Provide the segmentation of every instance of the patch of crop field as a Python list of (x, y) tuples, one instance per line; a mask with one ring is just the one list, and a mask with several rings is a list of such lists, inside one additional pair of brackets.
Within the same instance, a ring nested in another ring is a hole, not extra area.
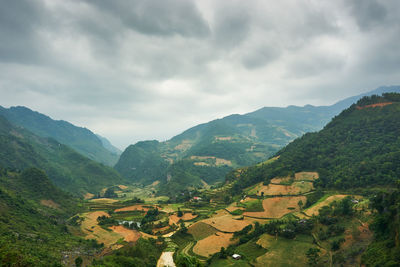
[(290, 177), (276, 177), (272, 179), (271, 179), (270, 183), (275, 184), (283, 184), (289, 183), (294, 180), (293, 179), (293, 178), (289, 176)]
[(256, 195), (263, 184), (264, 183), (258, 183), (258, 184), (251, 186), (245, 189), (244, 192), (249, 195)]
[(124, 241), (129, 242), (136, 242), (141, 236), (141, 235), (138, 231), (129, 229), (124, 227), (125, 226), (118, 225), (120, 226), (112, 226), (108, 228), (112, 230), (112, 231), (121, 235), (124, 239)]
[(184, 205), (183, 203), (172, 203), (174, 204), (162, 205), (161, 207), (161, 211), (163, 211), (169, 213), (175, 212), (179, 210), (177, 209), (181, 209)]
[(257, 258), (255, 262), (254, 261), (254, 266), (280, 266), (284, 267), (289, 266), (308, 266), (307, 258), (305, 253), (311, 248), (318, 248), (311, 241), (301, 240), (296, 239), (292, 240), (279, 237), (277, 238), (268, 234), (263, 234), (257, 242), (257, 244), (261, 245), (263, 248), (267, 249), (267, 253)]
[(105, 204), (118, 202), (119, 201), (115, 199), (105, 198), (97, 198), (95, 199), (91, 199), (90, 202), (100, 203)]
[(197, 222), (189, 227), (188, 229), (188, 233), (191, 234), (196, 241), (203, 239), (218, 232), (215, 228), (203, 222)]
[(145, 212), (138, 210), (134, 211), (124, 212), (114, 213), (113, 213), (112, 217), (118, 220), (129, 221), (136, 221), (140, 222), (143, 217), (145, 216)]
[(239, 217), (244, 217), (242, 216), (233, 216), (228, 213), (228, 214), (212, 217), (201, 221), (202, 222), (206, 223), (220, 231), (225, 232), (231, 233), (242, 230), (242, 229), (252, 223), (249, 222), (249, 221), (241, 219), (240, 221)]
[(313, 181), (317, 179), (319, 179), (319, 174), (316, 172), (297, 172), (299, 173), (295, 173), (295, 180), (298, 181)]
[(122, 208), (117, 209), (113, 212), (119, 213), (118, 212), (137, 211), (142, 211), (146, 212), (151, 208), (153, 207), (151, 206), (145, 205), (141, 205), (137, 204), (139, 205), (134, 205)]
[(246, 212), (242, 215), (247, 216), (259, 218), (280, 218), (286, 214), (294, 212), (299, 211), (298, 203), (300, 200), (304, 203), (306, 203), (306, 196), (291, 196), (287, 197), (281, 197), (267, 198), (263, 200), (263, 204), (264, 212)]
[(177, 225), (178, 224), (180, 220), (187, 221), (191, 220), (197, 217), (199, 215), (194, 215), (191, 213), (184, 213), (182, 217), (179, 217), (175, 214), (169, 216), (169, 223), (170, 225), (175, 224)]
[(220, 251), (222, 247), (227, 248), (229, 245), (234, 243), (231, 239), (234, 235), (230, 233), (224, 233), (218, 232), (199, 241), (196, 244), (193, 248), (193, 252), (201, 256), (208, 257), (208, 256)]
[(103, 243), (105, 247), (111, 247), (118, 242), (118, 240), (124, 237), (120, 234), (112, 231), (108, 231), (98, 225), (97, 220), (98, 217), (103, 216), (110, 217), (107, 213), (103, 211), (98, 211), (94, 212), (86, 213), (82, 215), (84, 219), (81, 224), (80, 228), (85, 235), (85, 239), (95, 239), (99, 243)]
[(297, 195), (306, 193), (311, 191), (314, 189), (313, 184), (312, 182), (308, 182), (301, 181), (297, 182), (294, 182), (290, 185), (285, 185), (271, 184), (264, 186), (260, 186), (258, 190), (257, 195), (262, 196), (260, 195), (269, 196), (290, 195)]
[(260, 212), (264, 211), (263, 204), (262, 200), (260, 199), (255, 199), (253, 200), (240, 203), (241, 206), (243, 206), (246, 212)]
[(129, 188), (128, 187), (124, 185), (118, 185), (118, 186), (121, 190), (125, 190)]
[(267, 251), (265, 248), (258, 244), (253, 240), (252, 240), (237, 247), (234, 252), (245, 257), (245, 259), (251, 262), (261, 256), (265, 254)]
[[(348, 196), (349, 195), (333, 195), (326, 198), (323, 198), (323, 199), (304, 211), (305, 214), (309, 216), (316, 215), (320, 214), (319, 213), (319, 209), (320, 209), (325, 206), (327, 206), (334, 201), (343, 199), (344, 198)], [(305, 203), (304, 201), (303, 203)]]

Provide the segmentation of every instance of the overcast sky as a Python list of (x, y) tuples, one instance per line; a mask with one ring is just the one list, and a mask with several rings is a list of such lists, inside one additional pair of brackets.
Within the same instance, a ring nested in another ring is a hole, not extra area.
[(303, 105), (307, 104), (322, 105), (331, 104), (341, 99), (374, 89), (379, 86), (400, 84), (400, 1), (396, 0), (342, 0), (286, 0), (282, 1), (222, 0), (97, 0), (89, 1), (47, 0), (0, 0), (0, 106), (23, 105), (48, 115), (55, 119), (62, 119), (87, 128), (108, 138), (112, 143), (121, 148), (140, 140), (149, 139), (165, 140), (194, 125), (234, 113), (246, 113), (265, 106)]

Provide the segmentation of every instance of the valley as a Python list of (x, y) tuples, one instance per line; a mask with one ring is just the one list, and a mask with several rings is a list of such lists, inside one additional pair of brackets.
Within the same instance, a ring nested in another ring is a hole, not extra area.
[[(388, 261), (395, 262), (399, 244), (398, 212), (399, 198), (399, 134), (400, 94), (386, 93), (381, 96), (364, 97), (343, 111), (318, 132), (307, 133), (270, 155), (265, 154), (254, 164), (248, 160), (258, 153), (261, 146), (249, 141), (259, 135), (259, 130), (249, 130), (249, 136), (227, 133), (233, 130), (219, 121), (186, 131), (183, 136), (163, 143), (156, 141), (141, 142), (125, 150), (114, 169), (87, 158), (53, 139), (41, 137), (0, 117), (0, 215), (0, 265), (9, 266), (16, 263), (20, 266), (194, 266), (353, 266), (380, 266)], [(196, 139), (203, 135), (208, 137), (202, 140)]]

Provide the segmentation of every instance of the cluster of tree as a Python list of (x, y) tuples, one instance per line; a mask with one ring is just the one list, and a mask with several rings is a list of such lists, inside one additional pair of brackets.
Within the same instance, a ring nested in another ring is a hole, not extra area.
[(400, 189), (397, 189), (392, 192), (381, 192), (376, 194), (371, 201), (371, 207), (375, 209), (376, 211), (373, 222), (370, 226), (374, 233), (374, 240), (370, 245), (362, 257), (362, 262), (367, 266), (400, 266), (400, 193)]
[(118, 222), (114, 219), (116, 218), (110, 217), (103, 215), (104, 216), (99, 216), (97, 219), (98, 225), (105, 226), (118, 225)]
[(134, 246), (126, 246), (114, 252), (110, 255), (104, 257), (98, 260), (94, 259), (91, 266), (93, 267), (98, 266), (113, 266), (117, 267), (136, 266), (144, 266), (148, 267), (157, 265), (157, 261), (165, 247), (166, 247), (166, 243), (159, 240), (151, 239), (144, 239), (142, 238), (138, 240)]

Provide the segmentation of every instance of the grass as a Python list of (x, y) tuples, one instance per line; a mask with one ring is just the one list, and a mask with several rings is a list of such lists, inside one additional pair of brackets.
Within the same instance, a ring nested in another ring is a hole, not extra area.
[(289, 266), (308, 266), (307, 260), (306, 253), (308, 249), (316, 247), (312, 242), (312, 240), (306, 237), (299, 237), (294, 240), (291, 240), (280, 237), (277, 239), (273, 236), (266, 234), (262, 235), (257, 243), (261, 245), (269, 251), (267, 253), (257, 258), (257, 265), (264, 266), (274, 266), (278, 267), (280, 266), (284, 267)]
[(251, 266), (244, 260), (235, 260), (230, 257), (226, 258), (228, 259), (217, 259), (213, 261), (212, 262), (209, 266), (212, 267), (223, 267), (227, 266), (240, 267), (246, 267)]
[(215, 228), (207, 224), (202, 222), (199, 222), (193, 225), (194, 226), (189, 227), (188, 233), (190, 233), (196, 241), (198, 241), (216, 233), (217, 231)]
[(243, 206), (246, 210), (246, 212), (260, 212), (264, 211), (263, 204), (262, 205), (262, 200), (257, 199), (255, 200), (249, 201), (241, 203), (240, 202), (240, 206)]
[(253, 240), (251, 241), (246, 243), (239, 246), (235, 249), (235, 253), (236, 253), (242, 256), (246, 260), (250, 262), (263, 255), (267, 252), (267, 250), (261, 246), (255, 243), (257, 242)]

